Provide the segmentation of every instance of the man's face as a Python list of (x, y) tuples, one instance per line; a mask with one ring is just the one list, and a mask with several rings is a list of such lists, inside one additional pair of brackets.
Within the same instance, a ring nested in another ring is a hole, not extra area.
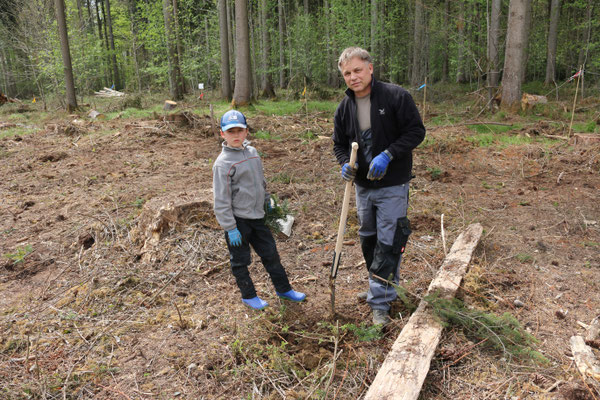
[(361, 97), (368, 95), (370, 93), (373, 68), (372, 64), (364, 61), (357, 57), (354, 57), (341, 65), (341, 72), (345, 81), (345, 82), (349, 89), (353, 90), (356, 96)]
[(221, 131), (221, 135), (226, 141), (228, 146), (236, 148), (241, 148), (245, 139), (246, 139), (248, 131), (247, 128), (234, 127), (226, 131)]

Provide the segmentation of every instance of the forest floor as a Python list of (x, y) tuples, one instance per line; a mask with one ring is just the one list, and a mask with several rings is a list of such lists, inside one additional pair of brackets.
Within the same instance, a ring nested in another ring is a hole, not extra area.
[[(178, 124), (162, 121), (161, 116), (90, 121), (86, 116), (55, 115), (31, 134), (0, 138), (0, 216), (0, 397), (4, 399), (361, 399), (411, 312), (402, 304), (394, 304), (393, 323), (383, 332), (370, 328), (371, 312), (367, 304), (357, 302), (356, 294), (368, 287), (357, 234), (353, 199), (336, 287), (336, 319), (331, 319), (328, 280), (343, 193), (343, 183), (331, 149), (332, 114), (320, 113), (274, 116), (258, 113), (250, 118), (252, 143), (262, 154), (269, 191), (288, 203), (295, 218), (292, 236), (277, 235), (278, 249), (294, 288), (307, 293), (307, 301), (297, 304), (278, 300), (259, 260), (254, 256), (251, 272), (259, 294), (271, 304), (263, 313), (244, 307), (229, 269), (224, 237), (210, 210), (211, 164), (221, 150), (207, 116), (197, 112)], [(502, 121), (515, 127), (502, 133), (481, 134), (464, 123), (429, 126), (426, 141), (416, 150), (409, 213), (413, 230), (402, 264), (402, 284), (415, 299), (424, 293), (444, 258), (440, 218), (443, 213), (447, 248), (470, 223), (480, 222), (485, 229), (458, 296), (469, 306), (497, 314), (510, 313), (539, 341), (531, 346), (545, 357), (546, 362), (491, 348), (482, 339), (452, 323), (445, 329), (421, 393), (420, 399), (600, 399), (600, 383), (582, 379), (570, 354), (569, 337), (586, 332), (579, 322), (587, 324), (600, 314), (600, 147), (568, 144), (563, 125), (514, 116)], [(152, 217), (157, 205), (188, 199), (207, 199), (196, 204), (183, 223), (170, 225), (153, 247), (144, 246), (143, 219)], [(0, 120), (9, 114), (0, 108)]]

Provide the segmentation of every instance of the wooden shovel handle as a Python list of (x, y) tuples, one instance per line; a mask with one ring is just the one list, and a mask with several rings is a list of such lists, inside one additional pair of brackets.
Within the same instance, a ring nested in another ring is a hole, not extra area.
[[(352, 181), (347, 181), (346, 183), (339, 225), (335, 250), (335, 255), (331, 273), (331, 279), (336, 276), (343, 243), (344, 232), (347, 218), (350, 198), (352, 190)], [(356, 162), (358, 146), (358, 142), (353, 142), (349, 164), (353, 168)]]

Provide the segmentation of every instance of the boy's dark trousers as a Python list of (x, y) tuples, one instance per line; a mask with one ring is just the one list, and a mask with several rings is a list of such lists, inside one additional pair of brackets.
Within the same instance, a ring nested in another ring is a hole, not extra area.
[(248, 266), (251, 262), (250, 244), (260, 258), (263, 264), (268, 273), (277, 292), (282, 293), (292, 290), (287, 275), (281, 263), (274, 239), (269, 229), (265, 224), (263, 219), (246, 219), (235, 217), (238, 229), (242, 237), (242, 245), (234, 247), (230, 244), (227, 232), (225, 234), (230, 256), (232, 272), (235, 278), (243, 299), (250, 299), (257, 296), (255, 289), (248, 270)]

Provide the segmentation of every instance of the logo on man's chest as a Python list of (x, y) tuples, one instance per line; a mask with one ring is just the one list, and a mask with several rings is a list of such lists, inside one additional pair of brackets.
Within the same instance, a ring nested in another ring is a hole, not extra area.
[(377, 109), (379, 110), (379, 114), (381, 115), (385, 115), (385, 109)]

